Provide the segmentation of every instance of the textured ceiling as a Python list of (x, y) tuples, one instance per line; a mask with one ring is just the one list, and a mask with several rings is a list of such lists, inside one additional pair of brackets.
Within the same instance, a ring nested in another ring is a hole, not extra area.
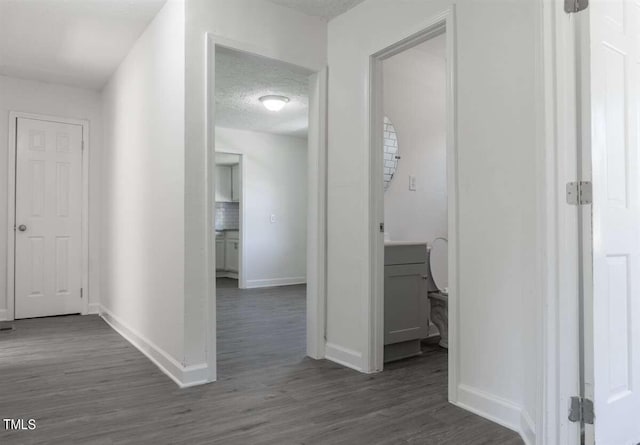
[(271, 2), (297, 10), (307, 15), (320, 17), (329, 20), (343, 13), (364, 1), (365, 0), (270, 0)]
[(129, 51), (131, 47), (163, 5), (165, 0), (0, 0), (0, 74), (97, 89), (102, 87)]
[[(308, 83), (311, 72), (301, 68), (281, 62), (216, 46), (215, 72), (216, 126), (305, 137), (307, 135), (308, 123)], [(259, 100), (262, 95), (284, 95), (290, 98), (290, 102), (279, 112), (268, 111)]]

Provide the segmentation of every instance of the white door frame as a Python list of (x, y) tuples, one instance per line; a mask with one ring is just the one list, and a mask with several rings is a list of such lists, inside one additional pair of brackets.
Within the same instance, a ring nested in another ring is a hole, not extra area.
[[(326, 299), (326, 168), (327, 146), (326, 134), (327, 123), (327, 68), (308, 67), (292, 61), (283, 59), (281, 55), (264, 47), (227, 38), (208, 32), (205, 37), (206, 41), (206, 55), (205, 92), (206, 98), (205, 121), (205, 139), (207, 150), (207, 186), (210, 191), (215, 189), (215, 49), (217, 45), (303, 67), (312, 72), (309, 102), (310, 116), (309, 122), (308, 183), (309, 206), (307, 224), (307, 355), (315, 359), (324, 358), (325, 341)], [(217, 380), (217, 356), (215, 254), (215, 236), (209, 235), (206, 248), (209, 263), (208, 278), (208, 293), (211, 297), (207, 299), (205, 309), (206, 352), (210, 381)], [(207, 227), (209, 231), (214, 229), (213, 219), (214, 201), (209, 197), (207, 204)]]
[(580, 250), (579, 225), (579, 207), (566, 204), (565, 184), (580, 179), (578, 148), (580, 143), (579, 106), (579, 54), (578, 25), (580, 14), (566, 14), (563, 3), (537, 0), (538, 32), (542, 39), (536, 58), (539, 78), (537, 88), (540, 141), (537, 167), (539, 172), (538, 199), (537, 207), (540, 245), (538, 249), (538, 273), (541, 280), (541, 355), (539, 403), (541, 413), (536, 423), (538, 443), (553, 445), (576, 445), (580, 443), (580, 426), (568, 420), (569, 398), (580, 394), (579, 336)]
[(89, 120), (83, 120), (16, 111), (9, 111), (8, 161), (7, 208), (7, 284), (6, 292), (7, 298), (7, 320), (15, 320), (15, 239), (16, 177), (17, 123), (19, 118), (24, 118), (66, 124), (78, 125), (82, 126), (82, 138), (83, 142), (82, 157), (82, 232), (81, 236), (82, 274), (82, 315), (89, 314), (89, 267), (88, 263), (89, 255), (89, 176)]
[[(244, 154), (239, 151), (225, 148), (220, 148), (215, 151), (215, 154), (230, 154), (239, 156), (240, 186), (241, 187), (239, 211), (239, 259), (238, 282), (238, 287), (241, 289), (246, 289), (246, 285), (245, 260), (246, 256), (244, 251), (245, 241), (245, 220), (244, 220), (246, 212), (245, 201), (245, 188), (243, 183), (245, 175), (245, 171)], [(215, 210), (212, 215), (214, 215), (213, 222), (215, 228)], [(214, 191), (214, 202), (215, 200), (215, 189)], [(215, 207), (215, 202), (213, 204)]]
[(459, 354), (458, 337), (458, 242), (458, 201), (456, 123), (456, 59), (455, 40), (456, 36), (454, 8), (451, 8), (432, 18), (424, 29), (370, 56), (370, 199), (370, 219), (373, 225), (370, 229), (370, 247), (372, 254), (370, 275), (372, 278), (368, 333), (368, 356), (365, 361), (366, 372), (377, 372), (383, 370), (384, 332), (384, 237), (378, 226), (384, 221), (384, 194), (382, 168), (383, 154), (381, 149), (382, 145), (383, 97), (382, 64), (384, 60), (427, 40), (445, 33), (446, 37), (447, 80), (446, 89), (447, 125), (446, 134), (448, 206), (449, 253), (448, 258), (449, 288), (449, 400), (457, 401), (457, 391)]

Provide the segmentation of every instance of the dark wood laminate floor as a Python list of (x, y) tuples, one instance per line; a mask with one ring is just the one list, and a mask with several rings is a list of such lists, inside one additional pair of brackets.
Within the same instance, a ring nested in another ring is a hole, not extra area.
[[(140, 353), (96, 316), (75, 316), (17, 321), (13, 332), (0, 332), (0, 417), (35, 418), (38, 426), (35, 431), (6, 432), (0, 423), (0, 444), (211, 444), (252, 445), (325, 444), (329, 445), (410, 444), (522, 444), (517, 434), (446, 403), (446, 352), (433, 345), (426, 345), (422, 357), (389, 365), (382, 374), (364, 375), (329, 362), (304, 359), (304, 287), (239, 292), (222, 284), (219, 293), (220, 380), (213, 384), (181, 390)], [(285, 345), (292, 348), (282, 352), (276, 345)]]
[(295, 363), (304, 358), (306, 347), (306, 289), (304, 285), (242, 290), (237, 288), (237, 280), (227, 279), (217, 279), (218, 379), (237, 377), (239, 373), (250, 372), (260, 369)]

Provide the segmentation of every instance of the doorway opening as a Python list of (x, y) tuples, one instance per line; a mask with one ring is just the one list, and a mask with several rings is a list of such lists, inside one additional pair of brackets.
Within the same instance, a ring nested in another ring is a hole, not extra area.
[(214, 217), (216, 238), (216, 279), (219, 285), (223, 283), (225, 288), (246, 288), (247, 286), (244, 280), (242, 263), (243, 253), (243, 218), (242, 179), (243, 155), (232, 153), (219, 152), (215, 154), (216, 165), (215, 180), (215, 213)]
[[(308, 264), (308, 256), (315, 254), (306, 247), (317, 240), (309, 225), (310, 213), (317, 209), (312, 198), (318, 196), (313, 173), (319, 166), (309, 159), (319, 153), (317, 121), (311, 116), (318, 105), (315, 89), (319, 76), (308, 69), (239, 49), (214, 44), (214, 83), (213, 94), (215, 177), (212, 185), (215, 197), (211, 215), (215, 231), (216, 293), (216, 353), (218, 374), (224, 379), (246, 372), (263, 372), (266, 368), (298, 363), (307, 355), (315, 356), (309, 347), (309, 336), (316, 342), (324, 339), (308, 335), (308, 331), (318, 325), (316, 308), (312, 294), (317, 296), (318, 275), (313, 264)], [(314, 282), (307, 286), (308, 278)]]
[(454, 119), (453, 33), (451, 17), (449, 13), (435, 20), (432, 26), (372, 56), (371, 61), (371, 147), (372, 219), (380, 222), (379, 230), (372, 235), (373, 269), (370, 369), (381, 372), (386, 363), (394, 367), (409, 365), (409, 360), (421, 360), (423, 353), (440, 361), (448, 370), (449, 399), (454, 400), (457, 349), (455, 345), (456, 309), (456, 165)]

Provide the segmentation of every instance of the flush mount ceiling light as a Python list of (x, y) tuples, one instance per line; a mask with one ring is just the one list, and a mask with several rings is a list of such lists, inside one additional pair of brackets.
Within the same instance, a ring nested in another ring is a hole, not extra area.
[(271, 111), (279, 111), (291, 100), (287, 97), (279, 95), (268, 95), (258, 98), (266, 108)]

